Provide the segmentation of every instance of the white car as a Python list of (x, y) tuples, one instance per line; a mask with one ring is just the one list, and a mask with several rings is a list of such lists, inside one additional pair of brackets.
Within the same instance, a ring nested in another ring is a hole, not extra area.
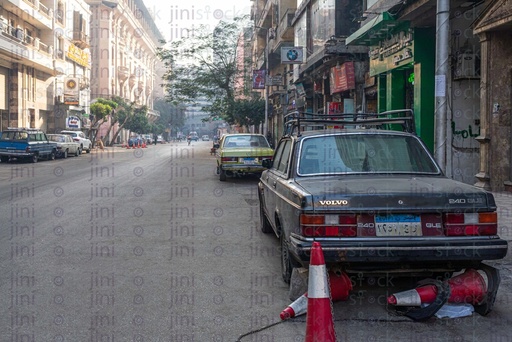
[(202, 141), (209, 141), (209, 136), (207, 135), (203, 135), (202, 137)]
[(72, 139), (70, 135), (64, 134), (47, 134), (49, 141), (57, 142), (57, 152), (56, 156), (62, 158), (66, 158), (70, 155), (79, 156), (81, 153), (80, 144)]
[(71, 136), (73, 140), (79, 143), (81, 151), (85, 151), (89, 154), (92, 148), (92, 144), (91, 140), (89, 140), (83, 132), (79, 131), (64, 130), (59, 133), (64, 134), (66, 134)]

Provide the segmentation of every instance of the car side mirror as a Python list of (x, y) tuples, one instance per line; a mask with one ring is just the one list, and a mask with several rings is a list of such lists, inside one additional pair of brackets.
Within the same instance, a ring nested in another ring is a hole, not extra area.
[(273, 161), (270, 159), (263, 159), (262, 162), (262, 166), (268, 169), (272, 167)]
[(221, 146), (217, 143), (214, 143), (213, 146), (213, 147), (217, 149)]

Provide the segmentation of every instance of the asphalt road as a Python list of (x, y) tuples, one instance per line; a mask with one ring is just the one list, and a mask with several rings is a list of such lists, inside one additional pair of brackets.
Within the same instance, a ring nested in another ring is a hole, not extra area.
[[(290, 302), (288, 288), (281, 280), (278, 241), (274, 236), (261, 234), (258, 223), (257, 177), (231, 178), (221, 183), (215, 173), (215, 158), (209, 154), (211, 143), (198, 141), (188, 146), (186, 142), (153, 146), (143, 149), (110, 148), (66, 160), (44, 161), (37, 163), (0, 163), (0, 291), (0, 341), (109, 341), (236, 341), (241, 335), (255, 332), (240, 339), (244, 341), (304, 341), (306, 325), (304, 316), (254, 332), (279, 321), (279, 314)], [(512, 313), (510, 292), (512, 282), (510, 256), (496, 264), (502, 271), (502, 283), (494, 310), (486, 318), (478, 315), (457, 319), (433, 319), (423, 323), (414, 322), (387, 309), (384, 301), (390, 293), (411, 287), (411, 282), (393, 278), (353, 276), (354, 287), (348, 300), (333, 304), (337, 340), (343, 341), (512, 341), (510, 329)], [(509, 241), (511, 236), (507, 221), (502, 228)]]

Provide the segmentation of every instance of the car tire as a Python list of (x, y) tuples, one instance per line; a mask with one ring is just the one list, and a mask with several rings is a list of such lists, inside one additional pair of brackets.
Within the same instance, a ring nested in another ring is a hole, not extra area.
[(80, 148), (77, 148), (75, 152), (75, 157), (79, 156), (80, 154)]
[(286, 284), (290, 284), (291, 277), (292, 273), (292, 264), (290, 256), (287, 242), (283, 232), (281, 232), (280, 238), (281, 260), (281, 264), (282, 276), (283, 280)]
[(66, 149), (63, 154), (63, 158), (66, 159), (68, 158), (68, 150)]
[(52, 151), (48, 156), (48, 160), (55, 160), (56, 156), (56, 155), (55, 151)]
[(226, 181), (227, 177), (226, 175), (226, 171), (221, 168), (223, 167), (219, 167), (219, 180), (222, 181)]
[(266, 234), (268, 234), (272, 232), (273, 230), (269, 221), (264, 211), (263, 206), (264, 204), (260, 197), (259, 205), (260, 209), (260, 227), (262, 232)]
[(37, 163), (38, 161), (38, 156), (35, 154), (34, 154), (28, 159), (33, 163)]
[(1, 162), (5, 162), (4, 163), (9, 161), (9, 157), (7, 156), (1, 156), (0, 159)]
[(88, 149), (86, 149), (86, 153), (90, 153), (91, 151), (91, 147), (90, 144)]

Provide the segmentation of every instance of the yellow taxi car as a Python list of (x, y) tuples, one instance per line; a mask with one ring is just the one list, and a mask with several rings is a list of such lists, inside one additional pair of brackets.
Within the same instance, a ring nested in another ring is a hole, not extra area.
[(265, 136), (258, 134), (243, 133), (241, 134), (229, 134), (222, 136), (218, 143), (213, 147), (216, 147), (217, 171), (220, 181), (226, 181), (227, 176), (233, 176), (259, 173), (263, 172), (266, 168), (262, 166), (262, 161), (266, 159), (272, 160), (274, 151), (270, 146)]

